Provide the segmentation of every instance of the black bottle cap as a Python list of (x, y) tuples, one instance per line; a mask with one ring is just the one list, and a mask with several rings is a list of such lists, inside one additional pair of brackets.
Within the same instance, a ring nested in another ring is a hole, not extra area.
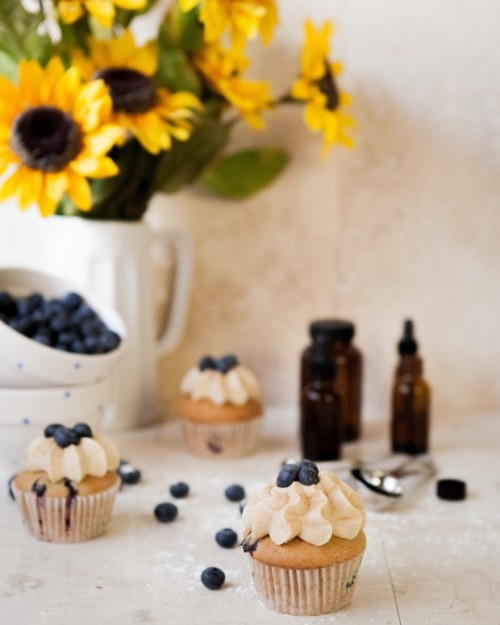
[(312, 322), (309, 327), (309, 333), (315, 342), (328, 341), (333, 341), (337, 340), (342, 342), (347, 343), (355, 336), (355, 327), (353, 323), (345, 320), (330, 319), (328, 320), (325, 319)]
[(466, 485), (464, 481), (453, 479), (442, 479), (437, 482), (437, 496), (441, 499), (456, 501), (462, 500), (466, 498)]
[(413, 330), (413, 321), (409, 319), (404, 321), (403, 331), (403, 335), (401, 339), (398, 344), (398, 348), (399, 354), (404, 355), (411, 355), (416, 354), (418, 349), (418, 345), (414, 337)]

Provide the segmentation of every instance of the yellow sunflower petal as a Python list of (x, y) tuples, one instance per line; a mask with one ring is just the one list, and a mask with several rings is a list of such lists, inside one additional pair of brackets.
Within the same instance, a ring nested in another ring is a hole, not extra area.
[(77, 207), (81, 210), (90, 210), (92, 206), (92, 196), (90, 186), (86, 179), (74, 173), (69, 169), (67, 173), (68, 177), (68, 185), (67, 194)]
[(187, 12), (191, 10), (199, 4), (201, 0), (180, 0), (180, 6), (182, 11)]
[(73, 110), (73, 115), (75, 119), (86, 132), (90, 132), (99, 127), (101, 123), (107, 122), (111, 114), (112, 108), (112, 101), (104, 81), (100, 80), (96, 80), (84, 85), (78, 94), (75, 100)]
[(53, 103), (59, 108), (67, 112), (72, 110), (76, 95), (81, 85), (81, 80), (79, 70), (75, 67), (70, 67), (59, 80), (55, 88)]
[(60, 0), (57, 6), (60, 17), (64, 24), (71, 24), (78, 20), (84, 13), (82, 4), (73, 0)]
[(65, 73), (65, 69), (61, 59), (58, 57), (52, 57), (46, 67), (44, 73), (43, 79), (40, 88), (40, 104), (45, 105), (49, 104), (56, 105), (56, 91), (58, 82), (61, 80)]
[(42, 85), (45, 80), (43, 69), (38, 62), (34, 60), (28, 61), (21, 61), (19, 65), (19, 78), (18, 82), (19, 86), (19, 92), (22, 93), (26, 103), (32, 106), (36, 106), (42, 103), (41, 99)]
[(147, 4), (147, 0), (114, 0), (115, 5), (128, 10), (136, 10), (144, 8)]
[(17, 195), (20, 188), (21, 177), (20, 170), (18, 169), (7, 178), (3, 180), (0, 184), (0, 202), (4, 201), (9, 198)]
[(57, 203), (59, 202), (66, 191), (68, 184), (68, 180), (67, 175), (65, 171), (61, 171), (59, 172), (50, 172), (46, 174), (45, 179), (45, 191), (47, 195)]
[(113, 176), (117, 174), (119, 170), (117, 165), (111, 158), (100, 156), (95, 156), (88, 154), (79, 154), (68, 166), (72, 171), (82, 177), (101, 178), (105, 178)]
[(19, 202), (22, 210), (26, 210), (32, 203), (37, 203), (41, 190), (44, 176), (42, 172), (37, 170), (28, 170), (27, 168), (23, 168), (22, 176), (23, 178), (20, 182)]
[(100, 127), (98, 131), (88, 134), (84, 139), (84, 149), (85, 151), (95, 155), (102, 155), (107, 153), (115, 144), (123, 142), (126, 134), (123, 128), (117, 125), (109, 124)]
[(111, 0), (85, 0), (85, 7), (100, 26), (107, 28), (112, 26), (115, 15), (115, 11), (114, 6)]

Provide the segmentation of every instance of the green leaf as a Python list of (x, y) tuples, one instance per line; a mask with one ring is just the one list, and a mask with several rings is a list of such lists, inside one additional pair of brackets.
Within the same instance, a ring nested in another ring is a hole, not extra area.
[(201, 81), (195, 69), (186, 54), (181, 49), (164, 48), (160, 48), (159, 55), (159, 61), (157, 75), (157, 81), (159, 85), (167, 87), (171, 91), (175, 92), (180, 91), (188, 91), (200, 97), (202, 89)]
[(8, 78), (12, 82), (17, 82), (17, 62), (8, 54), (2, 50), (0, 50), (0, 74)]
[(275, 180), (289, 162), (289, 157), (284, 150), (268, 148), (261, 149), (250, 149), (237, 152), (224, 158), (202, 176), (201, 181), (210, 190), (220, 196), (232, 199), (243, 199), (249, 197)]
[(167, 14), (164, 24), (161, 30), (160, 45), (167, 42), (169, 46), (179, 48), (189, 53), (195, 53), (202, 49), (204, 41), (203, 27), (199, 19), (199, 11), (198, 7), (188, 12), (182, 11), (178, 3), (175, 3)]

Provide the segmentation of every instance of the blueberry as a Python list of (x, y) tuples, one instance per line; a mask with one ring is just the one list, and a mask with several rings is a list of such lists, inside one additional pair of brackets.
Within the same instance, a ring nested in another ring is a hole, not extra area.
[(312, 469), (318, 473), (319, 471), (318, 466), (312, 460), (306, 459), (302, 459), (300, 462), (300, 467), (308, 467)]
[(189, 485), (183, 482), (179, 482), (170, 486), (170, 492), (173, 497), (178, 498), (182, 498), (187, 496), (189, 492)]
[(85, 321), (92, 320), (96, 319), (97, 316), (94, 310), (86, 303), (81, 303), (83, 304), (73, 312), (71, 316), (72, 322), (76, 324), (80, 324)]
[(35, 293), (27, 297), (21, 298), (17, 300), (16, 305), (17, 314), (19, 317), (23, 317), (31, 315), (41, 304), (43, 301), (43, 297), (39, 293)]
[(69, 348), (75, 340), (78, 340), (78, 336), (75, 332), (71, 331), (63, 331), (58, 335), (56, 346), (59, 348)]
[(299, 472), (300, 468), (298, 464), (285, 464), (280, 470), (277, 477), (276, 483), (278, 487), (284, 488), (289, 486), (298, 479)]
[(241, 485), (237, 484), (232, 484), (225, 489), (225, 495), (227, 499), (233, 502), (239, 502), (245, 498), (245, 490)]
[(238, 540), (237, 533), (233, 529), (229, 528), (225, 528), (218, 531), (215, 536), (215, 539), (218, 545), (224, 548), (233, 548), (236, 544)]
[(26, 317), (17, 317), (10, 320), (8, 325), (14, 330), (28, 337), (32, 331), (34, 326), (30, 318)]
[(120, 460), (120, 463), (117, 472), (123, 483), (128, 484), (135, 484), (139, 482), (141, 478), (141, 472), (125, 460)]
[(49, 326), (52, 331), (57, 334), (62, 333), (70, 328), (70, 320), (67, 314), (62, 311), (52, 316), (49, 322)]
[(86, 352), (85, 346), (81, 339), (77, 339), (73, 341), (69, 347), (69, 351), (72, 353), (77, 354), (85, 354)]
[(16, 310), (16, 304), (13, 298), (8, 292), (2, 291), (0, 294), (0, 311), (7, 316), (11, 316), (15, 314)]
[(94, 337), (98, 337), (102, 330), (102, 326), (101, 322), (96, 319), (91, 319), (82, 322), (80, 328), (80, 332), (83, 337), (87, 337), (91, 336)]
[(51, 344), (51, 335), (49, 331), (44, 329), (39, 328), (35, 334), (32, 337), (33, 340), (42, 345), (49, 346), (50, 348)]
[(78, 423), (72, 428), (75, 433), (81, 438), (85, 437), (92, 438), (93, 435), (92, 430), (88, 424), (79, 422), (81, 423)]
[(162, 503), (157, 505), (154, 510), (154, 514), (156, 518), (159, 522), (164, 523), (172, 522), (177, 516), (178, 512), (178, 508), (172, 503)]
[(86, 336), (83, 341), (83, 345), (85, 350), (85, 353), (90, 354), (96, 354), (101, 353), (101, 348), (99, 340), (96, 336)]
[(71, 445), (78, 445), (80, 438), (76, 432), (69, 428), (62, 426), (54, 430), (53, 436), (54, 440), (59, 447), (63, 449)]
[(204, 569), (201, 575), (201, 581), (205, 587), (211, 590), (217, 590), (221, 588), (225, 581), (225, 576), (224, 572), (220, 569), (216, 567), (209, 567)]
[(41, 307), (49, 316), (53, 316), (64, 312), (64, 309), (59, 299), (50, 299), (52, 300), (47, 300), (43, 303)]
[(44, 431), (44, 435), (47, 439), (54, 436), (55, 429), (56, 430), (64, 427), (60, 424), (54, 423), (47, 426)]
[(61, 303), (64, 309), (68, 311), (72, 311), (78, 308), (83, 302), (82, 296), (75, 292), (67, 292), (61, 299)]
[(216, 363), (217, 370), (224, 374), (228, 372), (239, 364), (238, 359), (233, 355), (225, 355), (217, 360)]
[(199, 362), (198, 365), (199, 370), (202, 371), (210, 369), (214, 369), (214, 371), (217, 367), (215, 359), (210, 356), (206, 355), (207, 356), (202, 357)]
[(18, 474), (15, 474), (11, 476), (8, 481), (8, 491), (9, 495), (14, 502), (15, 500), (15, 498), (12, 487), (13, 482), (15, 479), (17, 475)]
[(120, 338), (118, 334), (106, 328), (99, 336), (99, 343), (105, 353), (112, 351), (118, 347), (120, 343)]
[(43, 324), (47, 323), (50, 319), (50, 315), (47, 311), (47, 310), (42, 307), (40, 307), (32, 313), (31, 318), (31, 319), (34, 323)]
[(298, 479), (301, 484), (308, 486), (319, 483), (318, 471), (313, 469), (313, 468), (306, 466), (301, 467), (298, 475)]

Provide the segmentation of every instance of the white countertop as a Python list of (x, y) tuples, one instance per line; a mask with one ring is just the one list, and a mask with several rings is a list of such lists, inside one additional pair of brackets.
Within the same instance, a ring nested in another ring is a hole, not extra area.
[[(106, 535), (91, 542), (72, 545), (47, 544), (31, 538), (23, 528), (15, 505), (8, 497), (6, 488), (0, 489), (0, 623), (7, 625), (83, 625), (188, 624), (224, 625), (333, 623), (387, 625), (500, 625), (500, 414), (480, 414), (444, 419), (433, 431), (433, 455), (439, 474), (422, 485), (417, 492), (386, 512), (368, 512), (368, 543), (353, 602), (339, 612), (321, 617), (296, 617), (281, 615), (266, 609), (256, 597), (247, 558), (240, 548), (222, 549), (213, 541), (216, 530), (232, 526), (242, 537), (238, 505), (224, 499), (225, 486), (240, 482), (249, 492), (274, 478), (283, 459), (297, 456), (296, 438), (292, 433), (296, 417), (287, 411), (270, 411), (260, 452), (250, 458), (228, 461), (195, 459), (184, 451), (177, 423), (115, 436), (122, 456), (142, 470), (143, 480), (137, 485), (124, 487), (118, 495), (112, 520)], [(362, 442), (345, 447), (347, 458), (383, 456), (388, 448), (385, 425), (367, 424)], [(169, 485), (180, 480), (190, 484), (190, 497), (176, 501), (180, 516), (171, 524), (160, 524), (152, 516), (155, 504), (170, 500)], [(457, 503), (437, 499), (434, 484), (440, 476), (466, 480), (469, 497)], [(226, 585), (217, 592), (204, 588), (198, 578), (206, 566), (218, 566), (226, 572)], [(0, 471), (4, 485), (9, 475)]]

